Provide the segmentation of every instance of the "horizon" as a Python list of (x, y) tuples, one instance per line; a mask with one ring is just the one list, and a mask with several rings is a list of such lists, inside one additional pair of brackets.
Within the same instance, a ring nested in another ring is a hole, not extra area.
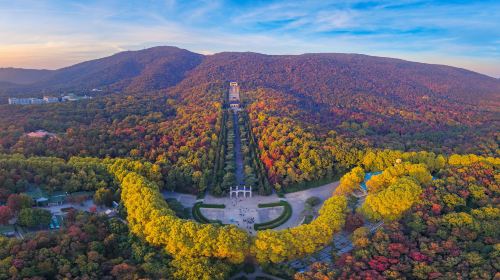
[(241, 52), (253, 52), (271, 55), (296, 55), (306, 53), (350, 53), (393, 58), (423, 63), (446, 65), (465, 69), (500, 79), (500, 3), (493, 1), (483, 1), (479, 3), (472, 1), (405, 1), (394, 3), (387, 1), (350, 1), (343, 3), (331, 3), (317, 2), (300, 3), (281, 1), (196, 1), (187, 3), (178, 1), (154, 1), (144, 4), (139, 2), (93, 1), (83, 4), (73, 1), (18, 1), (14, 3), (0, 0), (0, 36), (2, 40), (0, 47), (0, 67), (53, 70), (129, 50), (133, 51), (158, 46), (174, 46), (205, 55), (228, 51)]

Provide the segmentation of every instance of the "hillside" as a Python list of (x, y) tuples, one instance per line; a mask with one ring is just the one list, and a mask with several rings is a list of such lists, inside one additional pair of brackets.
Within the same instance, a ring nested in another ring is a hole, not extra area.
[[(84, 91), (98, 87), (104, 91), (93, 99), (38, 105), (0, 105), (0, 224), (16, 218), (16, 227), (33, 233), (24, 238), (0, 239), (0, 279), (23, 277), (111, 279), (200, 279), (228, 279), (232, 273), (257, 265), (265, 272), (286, 279), (402, 279), (492, 279), (498, 269), (498, 183), (499, 80), (458, 68), (409, 62), (395, 59), (346, 54), (309, 54), (294, 56), (274, 56), (251, 53), (227, 53), (205, 56), (170, 47), (161, 47), (135, 52), (127, 52), (57, 70), (41, 80), (26, 86), (0, 81), (12, 93), (28, 96), (45, 92)], [(87, 211), (70, 210), (58, 227), (50, 207), (35, 207), (27, 194), (35, 185), (48, 194), (68, 192), (66, 207)], [(257, 194), (284, 202), (268, 203), (256, 194), (253, 205), (236, 203), (243, 226), (233, 216), (226, 197), (233, 186), (243, 184)], [(201, 206), (224, 208), (231, 225), (203, 216)], [(229, 107), (228, 81), (238, 81), (242, 110)], [(258, 208), (264, 205), (285, 206), (278, 218), (254, 222), (254, 217), (272, 217)], [(119, 203), (116, 219), (102, 214), (114, 201)], [(332, 198), (318, 197), (314, 187), (324, 184)], [(312, 191), (296, 197), (299, 210), (289, 205), (298, 190)], [(185, 193), (191, 193), (194, 206), (183, 204)], [(207, 197), (223, 197), (224, 205), (212, 203)], [(165, 190), (179, 198), (165, 200)], [(311, 256), (321, 256), (321, 262), (311, 263)], [(304, 223), (283, 229), (298, 220)]]
[(256, 109), (257, 114), (267, 111), (270, 116), (290, 117), (301, 126), (313, 126), (312, 131), (322, 133), (334, 130), (354, 141), (360, 141), (370, 146), (385, 148), (423, 150), (430, 149), (436, 152), (471, 151), (472, 143), (483, 143), (472, 152), (488, 153), (496, 149), (494, 132), (498, 126), (498, 110), (500, 103), (500, 84), (497, 79), (462, 69), (447, 66), (418, 63), (395, 59), (353, 54), (266, 55), (254, 53), (221, 53), (206, 57), (176, 88), (187, 88), (198, 83), (216, 83), (223, 84), (231, 80), (238, 81), (249, 104), (262, 102)]
[[(313, 134), (321, 142), (327, 134), (333, 131), (344, 138), (348, 142), (370, 147), (406, 150), (427, 150), (448, 154), (455, 152), (469, 152), (494, 156), (498, 147), (495, 134), (499, 128), (500, 80), (466, 70), (447, 66), (418, 63), (395, 59), (353, 54), (266, 55), (255, 53), (222, 53), (206, 56), (173, 47), (156, 47), (144, 50), (122, 52), (109, 57), (94, 60), (57, 70), (41, 81), (12, 89), (20, 95), (40, 95), (44, 92), (71, 91), (83, 91), (98, 87), (118, 94), (112, 98), (118, 105), (128, 104), (135, 101), (120, 101), (120, 95), (148, 94), (158, 100), (175, 99), (177, 113), (186, 114), (186, 125), (193, 121), (187, 112), (208, 100), (221, 102), (221, 92), (227, 89), (227, 81), (237, 81), (241, 85), (243, 98), (256, 126), (264, 139), (274, 139), (269, 119), (286, 126), (284, 132), (291, 126)], [(55, 106), (48, 109), (34, 107), (27, 110), (12, 108), (0, 110), (5, 119), (0, 125), (5, 130), (0, 139), (6, 149), (14, 148), (22, 132), (37, 129), (53, 130), (54, 116), (59, 116), (59, 110), (66, 110), (68, 106)], [(143, 156), (153, 161), (158, 154), (150, 151), (148, 145), (137, 145)], [(128, 154), (137, 143), (128, 143), (130, 148), (119, 150), (118, 155)], [(20, 119), (16, 128), (7, 129), (10, 124), (7, 119)], [(64, 155), (83, 154), (96, 155), (86, 150), (70, 152)], [(259, 114), (267, 116), (268, 120), (257, 123)], [(61, 132), (70, 126), (64, 124), (55, 130)], [(90, 102), (103, 109), (102, 101)], [(43, 120), (38, 118), (37, 111), (43, 111)], [(109, 115), (116, 114), (104, 108), (104, 112)], [(142, 109), (136, 112), (143, 115), (148, 113)], [(30, 146), (27, 142), (16, 146)], [(105, 127), (99, 126), (98, 130), (105, 131)], [(99, 154), (109, 153), (102, 149)], [(71, 127), (78, 125), (72, 121)], [(9, 92), (2, 97), (14, 94)]]
[[(10, 91), (10, 93), (30, 92), (37, 93), (48, 91), (78, 91), (96, 88), (112, 91), (118, 91), (135, 92), (161, 89), (174, 85), (184, 78), (185, 72), (197, 66), (204, 56), (174, 47), (156, 47), (144, 50), (121, 52), (111, 56), (81, 63), (54, 71), (43, 79), (39, 79), (26, 86)], [(17, 77), (17, 80), (29, 80), (29, 73), (23, 73), (26, 75)]]
[(447, 66), (418, 63), (395, 59), (354, 54), (314, 54), (292, 55), (266, 55), (254, 53), (220, 53), (207, 57), (200, 66), (196, 68), (190, 76), (195, 81), (236, 80), (246, 87), (266, 87), (288, 92), (293, 92), (311, 96), (318, 102), (326, 102), (333, 96), (341, 96), (357, 94), (366, 94), (382, 98), (391, 97), (396, 101), (403, 103), (409, 99), (426, 96), (473, 102), (482, 99), (498, 102), (500, 94), (500, 84), (497, 79), (463, 69)]
[(48, 70), (22, 69), (23, 68), (0, 68), (0, 82), (7, 82), (13, 84), (31, 84), (39, 81), (49, 77), (54, 71)]
[(403, 103), (409, 99), (425, 96), (471, 102), (486, 101), (498, 102), (500, 91), (500, 80), (463, 69), (448, 66), (418, 63), (396, 59), (354, 54), (339, 54), (267, 55), (255, 53), (228, 52), (205, 56), (174, 47), (155, 47), (143, 50), (121, 52), (111, 56), (81, 63), (54, 71), (7, 68), (0, 69), (0, 81), (18, 84), (30, 84), (26, 89), (36, 90), (51, 89), (71, 89), (105, 87), (115, 90), (135, 91), (161, 89), (177, 84), (186, 77), (192, 83), (211, 83), (219, 81), (237, 80), (247, 89), (265, 87), (287, 92), (312, 96), (317, 103), (325, 103), (332, 96), (342, 96), (356, 94), (366, 94), (382, 98), (389, 97)]

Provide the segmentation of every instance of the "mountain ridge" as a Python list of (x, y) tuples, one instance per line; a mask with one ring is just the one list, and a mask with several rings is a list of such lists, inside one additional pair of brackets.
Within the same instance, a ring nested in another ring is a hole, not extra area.
[[(2, 77), (0, 68), (0, 82), (9, 82), (0, 84), (4, 94), (54, 92), (99, 88), (107, 91), (130, 93), (165, 89), (181, 83), (185, 85), (206, 82), (235, 80), (250, 88), (267, 87), (299, 94), (310, 94), (317, 92), (339, 95), (351, 94), (356, 92), (384, 96), (392, 96), (395, 100), (412, 94), (420, 97), (430, 95), (468, 102), (498, 102), (500, 91), (500, 80), (489, 76), (461, 68), (451, 66), (408, 61), (397, 58), (390, 58), (351, 53), (308, 53), (297, 55), (270, 55), (251, 52), (223, 52), (210, 55), (203, 55), (180, 48), (168, 46), (160, 46), (142, 50), (120, 52), (107, 57), (91, 60), (55, 70), (10, 69), (18, 75), (11, 80), (7, 74)], [(18, 85), (15, 81), (24, 82)]]

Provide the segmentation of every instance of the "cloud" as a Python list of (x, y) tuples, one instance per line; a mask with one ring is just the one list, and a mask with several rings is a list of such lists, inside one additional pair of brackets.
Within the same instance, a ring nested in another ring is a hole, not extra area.
[(323, 11), (318, 13), (312, 23), (316, 31), (327, 31), (335, 29), (343, 29), (351, 27), (355, 25), (356, 12), (349, 10), (339, 10), (331, 12)]
[(404, 58), (426, 62), (435, 62), (467, 67), (500, 77), (500, 64), (500, 3), (493, 1), (477, 1), (457, 3), (433, 1), (406, 1), (395, 4), (391, 1), (347, 1), (343, 2), (317, 1), (296, 2), (292, 1), (177, 1), (173, 0), (133, 1), (122, 2), (117, 0), (103, 1), (9, 1), (0, 1), (0, 66), (18, 66), (42, 68), (55, 68), (129, 49), (138, 49), (158, 45), (173, 45), (208, 54), (223, 51), (251, 51), (275, 54), (285, 53), (292, 54), (311, 52), (354, 52)]

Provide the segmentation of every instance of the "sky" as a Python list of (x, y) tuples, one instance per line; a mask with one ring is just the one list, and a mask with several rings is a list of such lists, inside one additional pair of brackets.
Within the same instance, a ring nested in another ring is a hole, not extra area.
[(231, 1), (215, 0), (194, 1), (180, 0), (144, 1), (42, 0), (0, 0), (0, 67), (13, 67), (55, 69), (92, 59), (103, 57), (125, 50), (138, 50), (149, 47), (163, 45), (176, 46), (200, 53), (211, 54), (223, 51), (249, 51), (270, 54), (295, 54), (320, 52), (360, 53), (370, 55), (392, 57), (427, 63), (443, 64), (465, 68), (494, 77), (500, 77), (500, 0), (488, 1), (421, 1), (417, 0), (397, 1), (290, 1), (284, 0), (270, 1)]

